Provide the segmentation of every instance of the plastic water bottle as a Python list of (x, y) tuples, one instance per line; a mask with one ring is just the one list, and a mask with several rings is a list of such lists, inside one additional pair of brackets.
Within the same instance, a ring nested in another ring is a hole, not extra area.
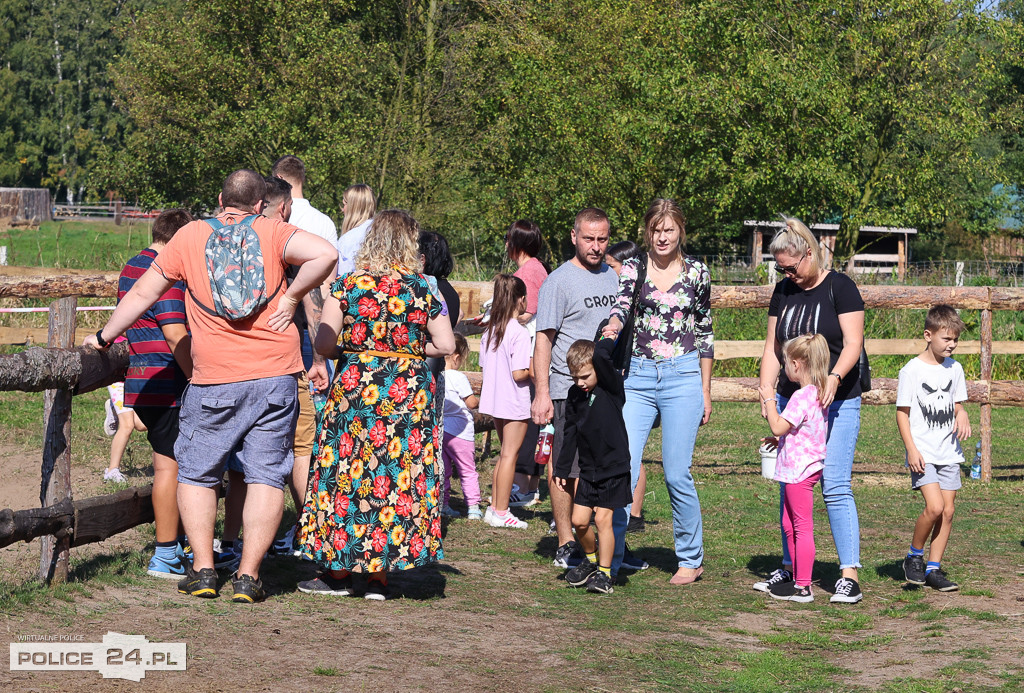
[(982, 456), (981, 447), (982, 445), (980, 439), (976, 446), (976, 454), (970, 470), (970, 477), (973, 479), (981, 479), (981, 466)]
[(547, 464), (550, 460), (552, 451), (554, 434), (554, 426), (550, 423), (543, 426), (540, 430), (535, 455), (535, 463), (541, 465)]
[(327, 398), (323, 391), (316, 389), (312, 382), (309, 383), (309, 388), (316, 414), (319, 415), (326, 404)]

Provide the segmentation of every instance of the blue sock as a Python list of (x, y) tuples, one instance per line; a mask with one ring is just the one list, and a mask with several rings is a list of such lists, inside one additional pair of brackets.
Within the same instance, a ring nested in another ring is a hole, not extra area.
[(915, 548), (911, 543), (910, 549), (907, 555), (910, 557), (916, 556), (917, 557), (923, 557), (924, 553), (924, 548), (919, 549)]
[(929, 561), (926, 565), (926, 575), (931, 572), (940, 568), (940, 562)]
[(155, 555), (170, 559), (176, 556), (177, 543), (175, 540), (170, 542), (155, 542)]

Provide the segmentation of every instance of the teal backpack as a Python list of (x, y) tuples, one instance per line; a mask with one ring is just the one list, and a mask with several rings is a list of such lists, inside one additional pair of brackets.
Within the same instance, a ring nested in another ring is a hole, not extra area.
[(212, 309), (202, 304), (190, 290), (193, 301), (207, 313), (233, 321), (245, 320), (255, 315), (277, 294), (284, 279), (268, 296), (264, 265), (259, 237), (251, 225), (259, 215), (253, 214), (235, 223), (226, 225), (216, 219), (203, 220), (213, 228), (205, 247), (205, 258), (214, 305)]

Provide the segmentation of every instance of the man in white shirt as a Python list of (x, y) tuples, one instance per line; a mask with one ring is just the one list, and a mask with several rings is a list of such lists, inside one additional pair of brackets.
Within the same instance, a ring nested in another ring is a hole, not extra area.
[(338, 238), (336, 226), (330, 217), (316, 209), (303, 196), (303, 187), (306, 180), (306, 170), (303, 161), (294, 155), (285, 155), (273, 164), (272, 175), (281, 178), (292, 186), (292, 208), (289, 222), (303, 230), (317, 235), (336, 246)]

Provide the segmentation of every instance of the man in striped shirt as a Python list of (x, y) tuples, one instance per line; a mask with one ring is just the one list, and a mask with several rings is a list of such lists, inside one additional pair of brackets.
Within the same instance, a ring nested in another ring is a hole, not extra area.
[[(178, 579), (185, 574), (177, 499), (177, 463), (173, 449), (178, 435), (178, 420), (180, 400), (192, 370), (190, 343), (185, 310), (185, 284), (177, 281), (126, 332), (129, 348), (129, 367), (125, 378), (124, 395), (125, 405), (133, 409), (147, 428), (147, 437), (153, 450), (154, 483), (152, 496), (156, 528), (156, 549), (147, 571), (151, 576)], [(118, 302), (124, 297), (155, 260), (159, 252), (181, 227), (194, 219), (185, 209), (174, 209), (161, 212), (152, 228), (153, 244), (127, 262), (120, 275), (118, 286)]]

